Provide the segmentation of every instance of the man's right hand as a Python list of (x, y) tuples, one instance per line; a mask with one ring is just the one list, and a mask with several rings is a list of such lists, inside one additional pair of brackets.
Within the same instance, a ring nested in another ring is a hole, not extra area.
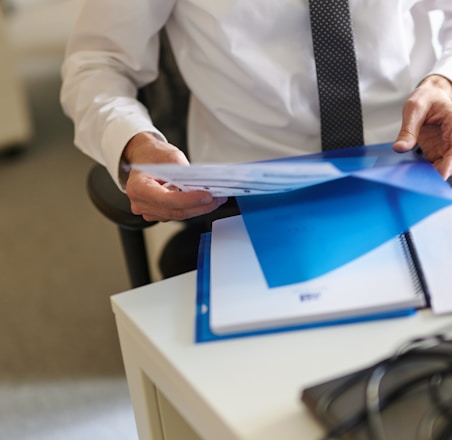
[[(132, 169), (126, 183), (126, 192), (130, 200), (132, 212), (143, 217), (147, 221), (157, 221), (182, 220), (208, 213), (216, 209), (225, 202), (226, 198), (213, 198), (207, 191), (196, 191), (184, 192), (164, 186), (165, 182), (158, 181), (140, 171)], [(189, 166), (189, 162), (183, 152), (173, 145), (159, 139), (151, 133), (139, 133), (129, 141), (123, 153), (124, 160), (129, 164), (162, 163), (177, 163), (182, 165)]]

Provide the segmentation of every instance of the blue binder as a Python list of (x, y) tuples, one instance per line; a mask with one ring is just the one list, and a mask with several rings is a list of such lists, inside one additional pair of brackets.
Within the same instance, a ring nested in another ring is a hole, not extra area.
[(262, 335), (283, 332), (316, 328), (330, 326), (348, 324), (359, 322), (410, 316), (416, 313), (416, 308), (401, 309), (385, 312), (352, 317), (353, 318), (335, 319), (325, 321), (299, 325), (277, 326), (258, 330), (237, 332), (226, 334), (217, 334), (212, 331), (210, 324), (210, 314), (211, 310), (210, 297), (210, 259), (211, 233), (206, 233), (201, 236), (199, 248), (196, 294), (195, 342), (199, 343)]

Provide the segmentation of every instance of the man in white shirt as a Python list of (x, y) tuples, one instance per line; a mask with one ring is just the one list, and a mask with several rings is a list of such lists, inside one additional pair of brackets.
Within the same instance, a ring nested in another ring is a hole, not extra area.
[[(137, 89), (155, 79), (158, 74), (159, 31), (165, 26), (181, 71), (191, 92), (188, 137), (190, 160), (197, 162), (240, 162), (317, 152), (321, 150), (319, 107), (307, 0), (97, 0), (87, 1), (68, 44), (67, 54), (63, 69), (62, 106), (75, 123), (75, 143), (84, 152), (106, 166), (115, 180), (128, 193), (133, 211), (148, 220), (186, 219), (210, 212), (225, 202), (202, 191), (180, 192), (166, 188), (162, 184), (137, 171), (124, 172), (128, 163), (189, 162), (180, 150), (166, 142), (165, 137), (153, 124), (145, 108), (136, 99)], [(397, 0), (374, 2), (350, 0), (360, 82), (365, 145), (392, 141), (397, 152), (408, 151), (418, 144), (445, 179), (452, 173), (452, 0)], [(439, 34), (441, 54), (437, 57), (432, 40), (429, 11), (440, 10), (445, 16)]]

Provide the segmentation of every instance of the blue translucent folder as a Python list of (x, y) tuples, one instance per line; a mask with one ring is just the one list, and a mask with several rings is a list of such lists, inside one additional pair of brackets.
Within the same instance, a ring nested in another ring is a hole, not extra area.
[(269, 287), (275, 287), (303, 281), (322, 275), (347, 263), (404, 232), (421, 220), (452, 202), (452, 190), (432, 166), (416, 152), (395, 153), (390, 144), (352, 148), (280, 160), (285, 161), (305, 161), (321, 159), (332, 163), (344, 173), (340, 178), (301, 189), (279, 194), (239, 197), (238, 202), (246, 227)]

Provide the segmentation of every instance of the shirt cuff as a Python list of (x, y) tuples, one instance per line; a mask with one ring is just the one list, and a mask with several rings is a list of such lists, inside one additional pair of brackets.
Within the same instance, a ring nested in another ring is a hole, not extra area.
[(430, 71), (426, 77), (428, 76), (435, 75), (439, 75), (447, 79), (452, 82), (452, 57), (447, 57), (449, 58), (444, 58), (439, 60), (432, 71)]
[(101, 143), (102, 156), (106, 167), (116, 184), (121, 191), (125, 192), (125, 185), (130, 167), (122, 161), (122, 153), (128, 142), (137, 134), (141, 132), (148, 132), (153, 134), (166, 142), (165, 136), (156, 128), (152, 124), (148, 118), (135, 117), (130, 119), (126, 118), (120, 118), (112, 120), (104, 132)]

